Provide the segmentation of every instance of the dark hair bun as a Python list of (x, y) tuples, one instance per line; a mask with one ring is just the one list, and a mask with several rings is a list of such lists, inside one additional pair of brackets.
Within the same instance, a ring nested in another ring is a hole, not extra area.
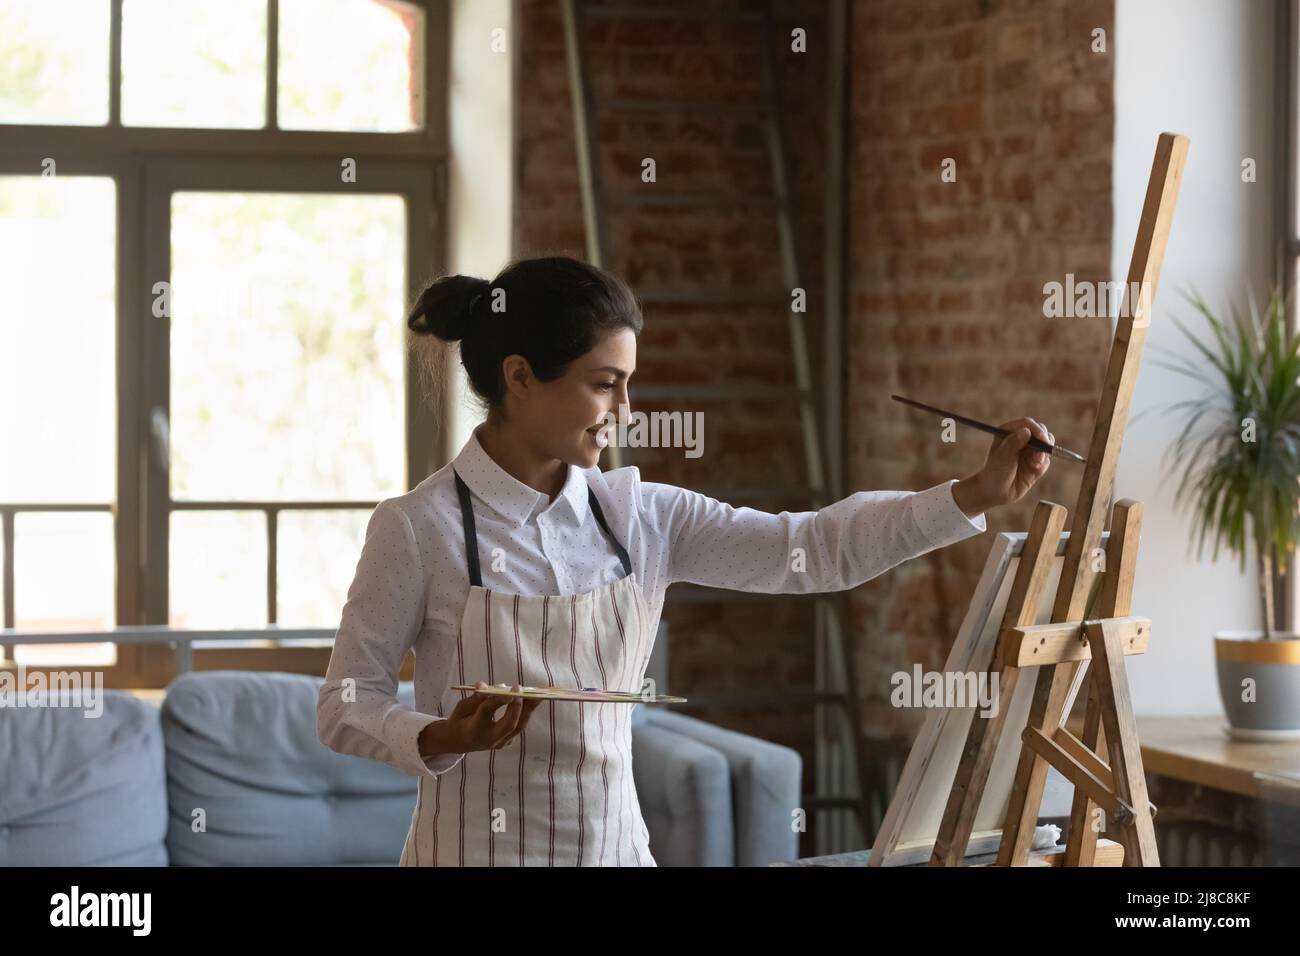
[(474, 316), (482, 305), (482, 300), (491, 287), (489, 280), (463, 275), (453, 275), (439, 278), (423, 291), (407, 316), (407, 327), (417, 334), (432, 334), (447, 342), (460, 341), (474, 326)]
[[(491, 408), (498, 408), (506, 399), (503, 361), (512, 354), (524, 357), (538, 381), (549, 382), (559, 379), (574, 359), (588, 352), (606, 335), (625, 328), (639, 335), (643, 322), (639, 304), (628, 286), (613, 274), (569, 257), (545, 257), (513, 261), (490, 281), (459, 275), (440, 278), (422, 292), (408, 317), (408, 325), (415, 333), (432, 334), (447, 342), (459, 341), (459, 357), (473, 391)], [(435, 358), (441, 370), (444, 356), (416, 347), (422, 358)]]

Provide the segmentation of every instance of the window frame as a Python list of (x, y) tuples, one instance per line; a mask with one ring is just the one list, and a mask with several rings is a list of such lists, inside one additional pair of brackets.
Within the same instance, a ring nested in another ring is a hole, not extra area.
[[(1300, 226), (1296, 206), (1300, 193), (1297, 180), (1300, 175), (1300, 145), (1297, 141), (1297, 110), (1300, 106), (1300, 42), (1296, 36), (1300, 26), (1300, 0), (1275, 0), (1274, 115), (1280, 118), (1275, 131), (1274, 163), (1280, 174), (1274, 177), (1274, 228), (1275, 244), (1274, 281), (1284, 298), (1288, 331), (1294, 334), (1297, 328), (1296, 291), (1296, 271), (1300, 266)], [(1275, 599), (1274, 628), (1295, 632), (1300, 596), (1295, 592), (1300, 579), (1296, 557), (1282, 555), (1275, 560), (1272, 573)]]
[[(114, 516), (115, 609), (117, 626), (167, 624), (169, 562), (149, 561), (149, 554), (168, 554), (168, 522), (171, 505), (167, 470), (153, 451), (149, 420), (155, 406), (169, 412), (169, 322), (152, 316), (152, 283), (170, 274), (169, 212), (171, 190), (401, 193), (407, 205), (406, 296), (411, 301), (431, 274), (443, 271), (446, 256), (447, 106), (449, 87), (449, 13), (447, 0), (407, 0), (424, 10), (424, 126), (401, 133), (276, 130), (275, 94), (278, 0), (268, 0), (268, 125), (258, 130), (125, 127), (120, 122), (121, 0), (111, 0), (110, 117), (106, 126), (0, 125), (0, 175), (40, 175), (45, 157), (55, 158), (57, 175), (110, 177), (116, 184), (115, 308), (117, 411), (116, 493), (112, 502), (77, 506), (24, 501), (16, 510), (110, 510)], [(423, 398), (415, 360), (404, 354), (406, 422), (405, 482), (408, 490), (453, 456), (451, 428), (434, 417)], [(241, 667), (323, 673), (329, 647), (279, 647), (271, 639), (258, 646), (194, 649), (194, 668)], [(174, 653), (165, 647), (119, 643), (116, 666), (102, 668), (108, 687), (161, 687), (174, 675)], [(6, 584), (0, 629), (14, 623), (12, 509), (0, 516), (0, 533), (7, 536), (3, 568)], [(358, 183), (342, 183), (338, 163), (343, 156), (357, 159)], [(316, 503), (287, 500), (263, 503), (282, 511)], [(268, 547), (268, 587), (274, 584), (275, 552)], [(1, 644), (12, 667), (12, 646)], [(378, 502), (346, 502), (353, 507), (372, 506)]]

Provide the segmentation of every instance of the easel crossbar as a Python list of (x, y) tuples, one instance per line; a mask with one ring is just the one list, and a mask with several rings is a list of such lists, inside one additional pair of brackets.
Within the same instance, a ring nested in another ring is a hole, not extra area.
[[(1079, 622), (1048, 623), (1036, 625), (1005, 628), (1000, 638), (1003, 666), (1022, 667), (1091, 660), (1092, 651), (1087, 639), (1086, 630), (1090, 620)], [(1111, 619), (1116, 625), (1126, 656), (1145, 653), (1150, 640), (1151, 618), (1128, 616)]]

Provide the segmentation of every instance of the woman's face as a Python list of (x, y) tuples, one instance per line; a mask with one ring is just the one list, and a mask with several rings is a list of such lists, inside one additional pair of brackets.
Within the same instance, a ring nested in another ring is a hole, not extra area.
[(620, 404), (628, 404), (628, 380), (635, 370), (636, 338), (632, 330), (624, 328), (608, 334), (591, 350), (573, 361), (563, 376), (552, 382), (533, 382), (538, 392), (521, 410), (524, 425), (541, 453), (581, 468), (595, 467), (610, 437), (602, 433), (612, 430), (608, 426), (617, 419)]

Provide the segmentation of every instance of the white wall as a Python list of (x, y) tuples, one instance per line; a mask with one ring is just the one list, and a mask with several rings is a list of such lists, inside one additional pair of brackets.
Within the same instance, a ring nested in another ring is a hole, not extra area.
[[(1180, 293), (1194, 286), (1212, 305), (1220, 306), (1251, 289), (1266, 296), (1270, 277), (1274, 145), (1272, 93), (1273, 3), (1260, 0), (1116, 0), (1116, 33), (1110, 38), (1115, 62), (1114, 220), (1112, 277), (1126, 277), (1157, 136), (1166, 130), (1190, 137), (1188, 159), (1132, 407), (1133, 418), (1155, 405), (1198, 396), (1200, 385), (1154, 365), (1152, 344), (1191, 353), (1182, 335), (1169, 320), (1174, 317), (1198, 332), (1204, 327)], [(1244, 576), (1230, 557), (1197, 561), (1189, 549), (1191, 518), (1185, 510), (1174, 509), (1172, 476), (1162, 482), (1164, 452), (1176, 435), (1177, 416), (1150, 414), (1128, 428), (1116, 480), (1116, 496), (1142, 500), (1145, 510), (1133, 612), (1153, 619), (1152, 643), (1147, 654), (1128, 663), (1137, 714), (1220, 714), (1212, 637), (1216, 630), (1260, 627), (1256, 574), (1248, 563)], [(1257, 160), (1257, 183), (1241, 182), (1241, 162), (1247, 156)]]
[[(513, 102), (515, 47), (513, 0), (453, 0), (451, 7), (451, 73), (449, 115), (451, 155), (448, 195), (447, 271), (490, 278), (508, 263), (512, 246), (514, 162)], [(446, 409), (452, 418), (453, 452), (458, 450), (482, 416), (469, 400), (463, 370), (457, 360), (455, 370), (459, 400)], [(503, 30), (505, 52), (493, 51), (493, 30)]]

